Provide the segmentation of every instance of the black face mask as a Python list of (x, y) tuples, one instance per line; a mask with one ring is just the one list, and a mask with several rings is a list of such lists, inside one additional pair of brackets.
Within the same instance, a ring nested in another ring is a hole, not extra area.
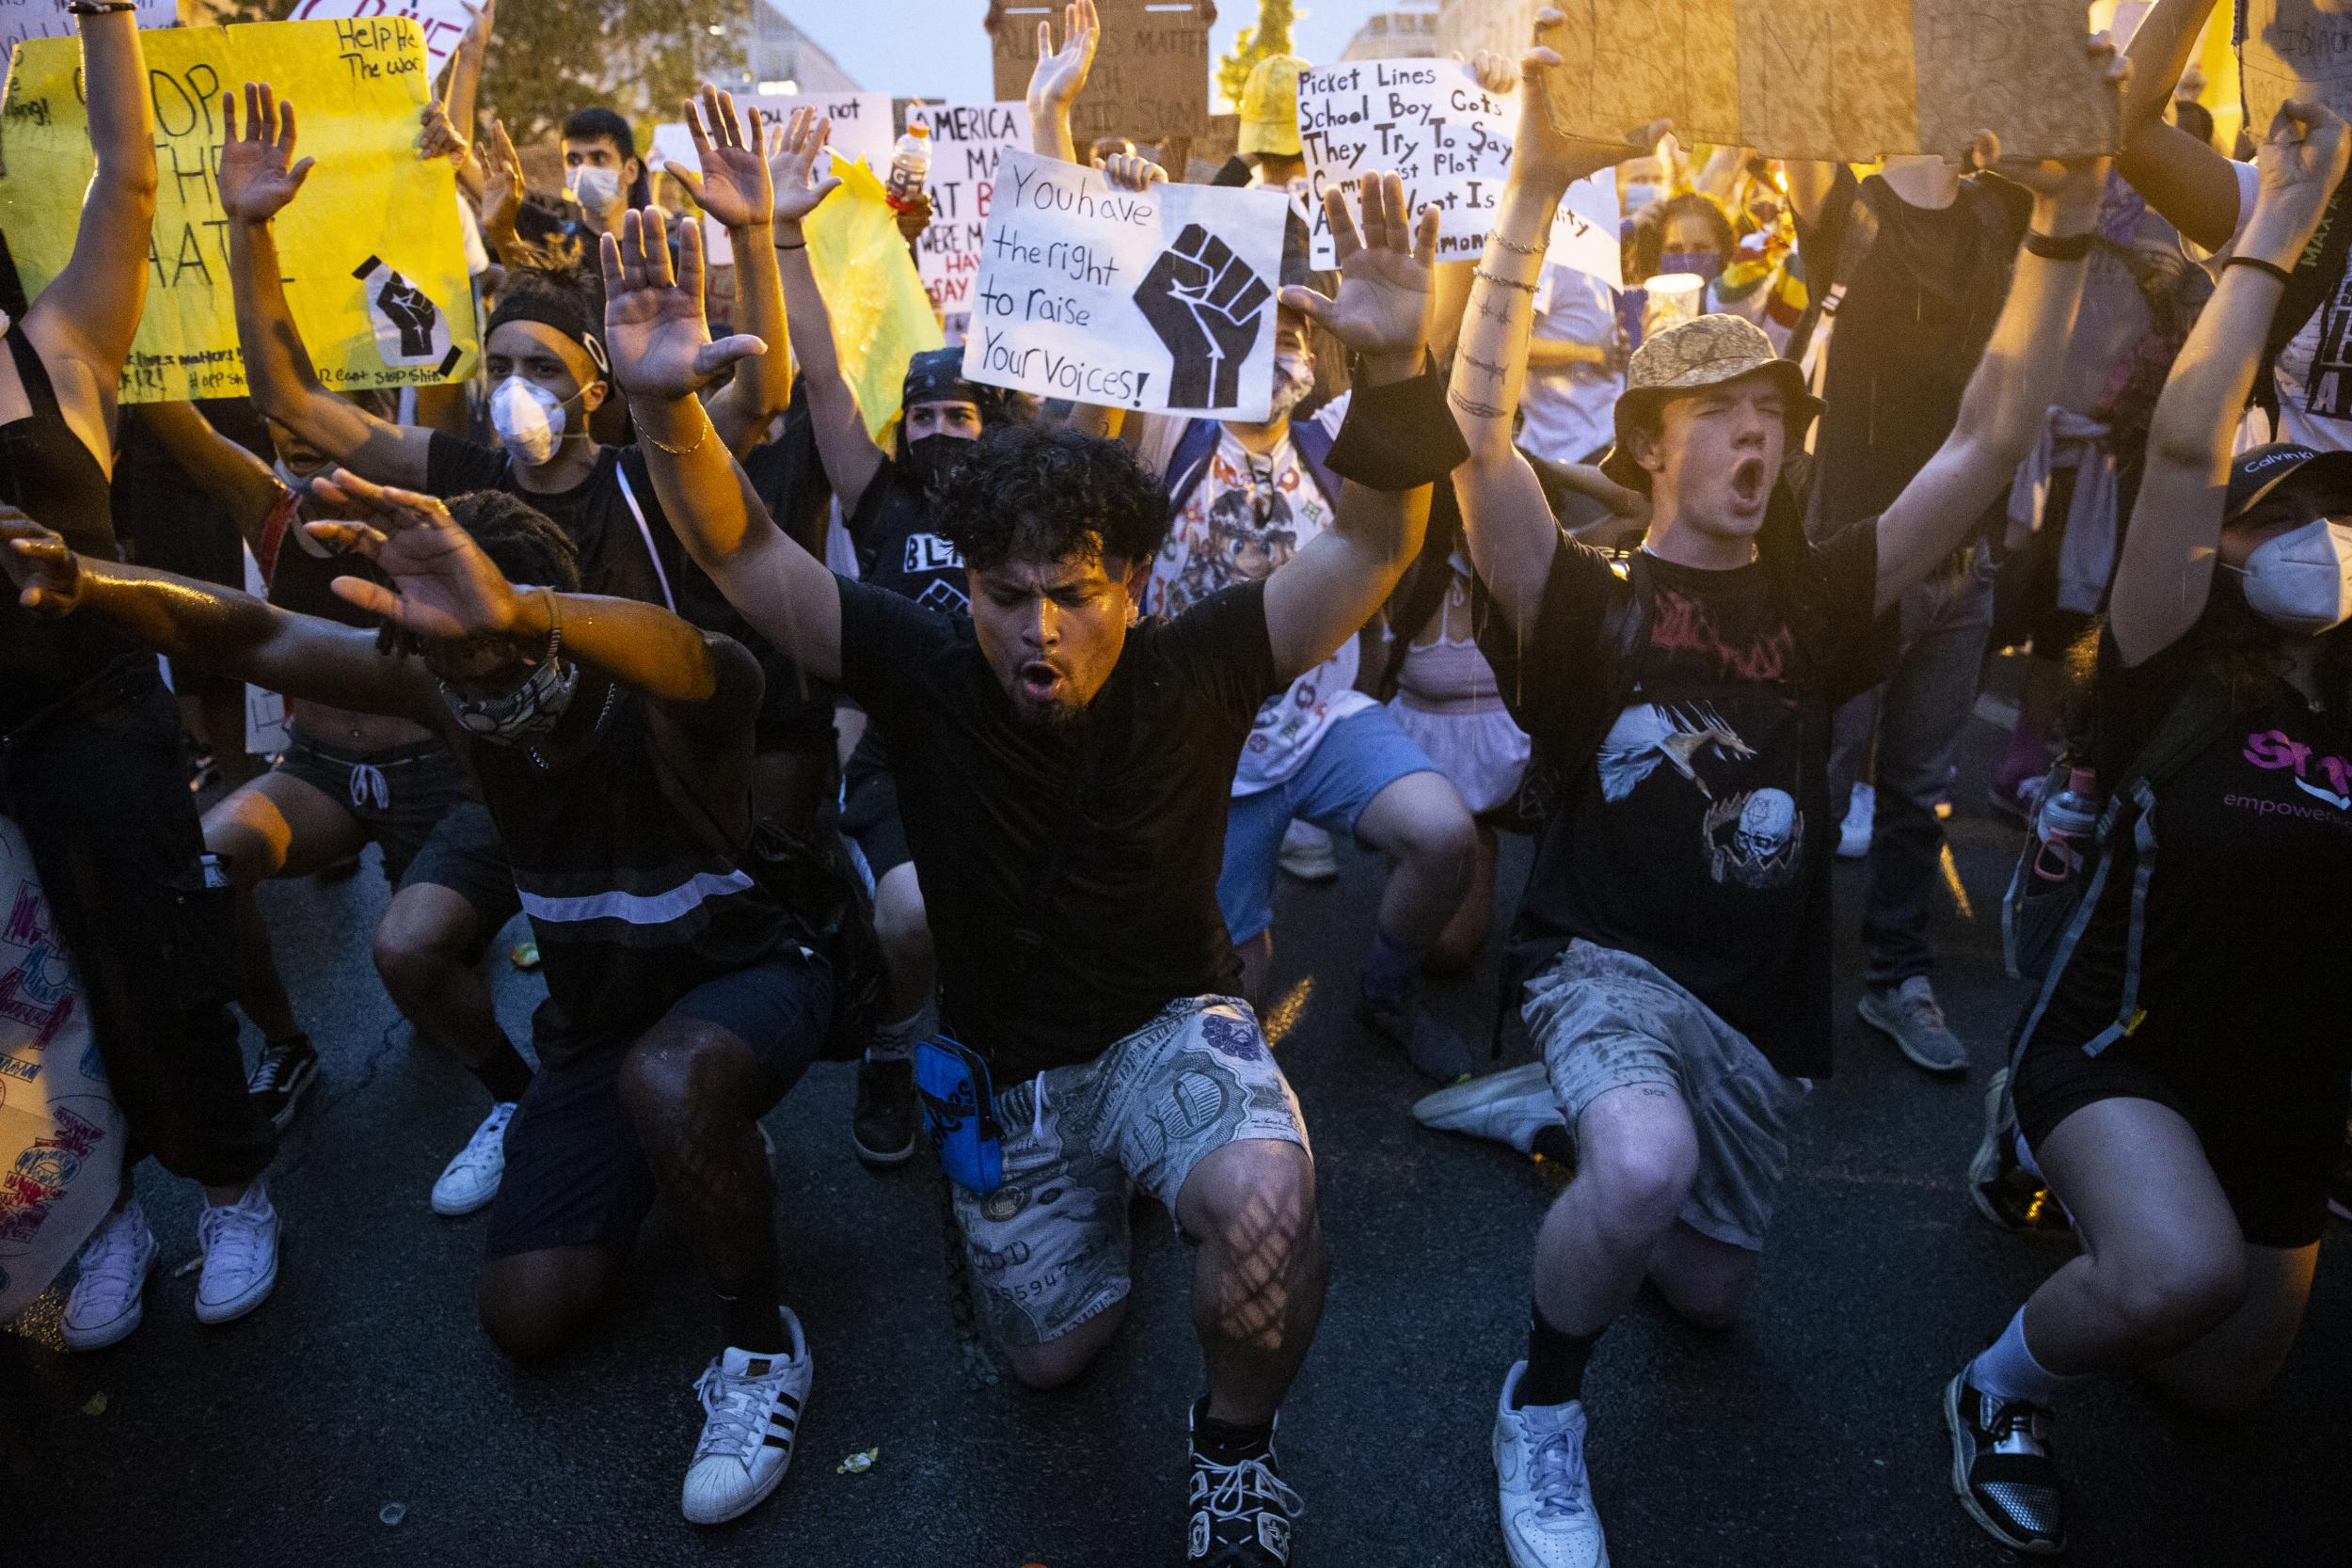
[(909, 479), (927, 495), (936, 496), (948, 479), (969, 456), (974, 443), (969, 439), (943, 435), (932, 435), (906, 443), (903, 467)]

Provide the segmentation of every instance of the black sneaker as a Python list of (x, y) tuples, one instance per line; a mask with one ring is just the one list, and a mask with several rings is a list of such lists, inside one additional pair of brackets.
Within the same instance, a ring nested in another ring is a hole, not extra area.
[(2025, 1401), (1997, 1401), (1970, 1385), (1965, 1368), (1949, 1382), (1943, 1401), (1953, 1447), (1952, 1485), (1963, 1508), (1994, 1539), (2018, 1552), (2052, 1556), (2064, 1549), (2059, 1478), (2047, 1448), (2048, 1411)]
[(248, 1093), (257, 1100), (278, 1132), (285, 1132), (317, 1077), (318, 1055), (306, 1035), (297, 1035), (267, 1043), (248, 1080)]
[(1424, 1076), (1440, 1085), (1455, 1084), (1472, 1071), (1472, 1056), (1468, 1041), (1433, 1014), (1417, 991), (1396, 1005), (1377, 1003), (1369, 994), (1360, 996), (1359, 1017), (1372, 1031), (1405, 1050), (1410, 1064)]
[(2023, 1166), (2016, 1154), (2017, 1132), (2013, 1101), (2009, 1094), (2010, 1070), (2004, 1067), (1994, 1074), (1986, 1094), (1983, 1134), (1970, 1164), (1968, 1178), (1971, 1201), (1986, 1221), (2012, 1233), (2051, 1237), (2071, 1236), (2071, 1221), (2064, 1208), (2035, 1174)]
[(911, 1057), (898, 1057), (878, 1061), (862, 1058), (858, 1064), (856, 1099), (852, 1123), (853, 1148), (858, 1160), (870, 1166), (895, 1166), (909, 1160), (916, 1148), (918, 1122)]
[(1227, 1465), (1203, 1455), (1196, 1440), (1191, 1447), (1190, 1530), (1186, 1563), (1214, 1568), (1286, 1568), (1291, 1561), (1294, 1522), (1305, 1511), (1299, 1496), (1280, 1480), (1271, 1444), (1263, 1455)]

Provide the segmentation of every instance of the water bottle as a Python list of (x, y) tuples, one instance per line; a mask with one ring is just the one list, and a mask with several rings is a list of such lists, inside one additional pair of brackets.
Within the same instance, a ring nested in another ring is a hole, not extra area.
[(911, 125), (895, 145), (886, 187), (887, 200), (893, 208), (903, 211), (914, 207), (924, 195), (931, 158), (929, 126), (918, 122)]
[(2096, 832), (2102, 810), (2095, 775), (2090, 768), (2071, 768), (2065, 786), (2043, 802), (2038, 819), (2038, 835), (2042, 843), (2034, 862), (2035, 876), (2046, 881), (2064, 882), (2080, 864), (2085, 851)]

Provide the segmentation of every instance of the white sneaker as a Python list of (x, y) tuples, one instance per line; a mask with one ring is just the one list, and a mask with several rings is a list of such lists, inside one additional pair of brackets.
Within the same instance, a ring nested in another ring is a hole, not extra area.
[(502, 1102), (495, 1106), (460, 1152), (450, 1161), (431, 1190), (431, 1209), (437, 1215), (455, 1217), (470, 1214), (491, 1202), (501, 1186), (505, 1161), (503, 1145), (506, 1129), (516, 1108), (515, 1102)]
[(1856, 860), (1867, 858), (1874, 832), (1875, 791), (1873, 785), (1857, 783), (1852, 786), (1848, 808), (1841, 824), (1836, 853), (1839, 859)]
[(1412, 1108), (1413, 1118), (1424, 1127), (1499, 1141), (1523, 1153), (1532, 1153), (1536, 1134), (1548, 1126), (1565, 1130), (1565, 1122), (1550, 1088), (1544, 1063), (1534, 1062), (1440, 1089), (1416, 1101)]
[(707, 1415), (682, 1491), (682, 1509), (689, 1522), (708, 1525), (733, 1520), (757, 1505), (780, 1483), (791, 1459), (795, 1430), (811, 1386), (813, 1366), (800, 1324), (790, 1308), (779, 1308), (792, 1349), (789, 1356), (772, 1356), (729, 1348), (704, 1371), (694, 1388)]
[(1522, 1359), (1510, 1369), (1499, 1402), (1492, 1449), (1499, 1479), (1500, 1513), (1508, 1557), (1513, 1568), (1607, 1568), (1609, 1559), (1603, 1531), (1592, 1499), (1583, 1453), (1586, 1419), (1581, 1402), (1512, 1409), (1512, 1399), (1528, 1364)]
[(83, 1244), (77, 1257), (78, 1278), (66, 1305), (61, 1326), (63, 1342), (73, 1351), (92, 1351), (115, 1344), (134, 1331), (143, 1319), (143, 1285), (157, 1262), (159, 1248), (138, 1201), (135, 1198), (106, 1217)]
[(1293, 877), (1311, 882), (1336, 880), (1339, 871), (1335, 848), (1329, 832), (1307, 821), (1295, 818), (1286, 830), (1278, 859), (1280, 869)]
[(233, 1205), (206, 1207), (199, 1219), (198, 1235), (202, 1260), (194, 1313), (201, 1323), (218, 1324), (242, 1317), (261, 1305), (272, 1291), (277, 1278), (280, 1220), (269, 1198), (265, 1180), (257, 1178), (242, 1199)]

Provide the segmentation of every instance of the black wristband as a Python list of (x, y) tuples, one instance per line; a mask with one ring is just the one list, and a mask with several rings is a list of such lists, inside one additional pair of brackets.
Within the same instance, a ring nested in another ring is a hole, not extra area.
[(80, 16), (91, 16), (136, 11), (135, 0), (69, 0), (65, 8), (70, 14)]
[(2095, 238), (2095, 231), (2086, 231), (2073, 236), (2054, 237), (2028, 230), (2022, 241), (2025, 250), (2039, 258), (2058, 261), (2083, 260), (2090, 253)]
[(2224, 271), (2231, 267), (2243, 266), (2261, 272), (2274, 277), (2283, 286), (2289, 285), (2293, 279), (2290, 269), (2258, 257), (2233, 255), (2225, 260), (2222, 265)]
[(1469, 457), (1469, 448), (1445, 400), (1445, 379), (1426, 353), (1421, 375), (1375, 387), (1359, 378), (1354, 385), (1347, 412), (1325, 462), (1332, 472), (1372, 489), (1392, 493), (1440, 482)]

